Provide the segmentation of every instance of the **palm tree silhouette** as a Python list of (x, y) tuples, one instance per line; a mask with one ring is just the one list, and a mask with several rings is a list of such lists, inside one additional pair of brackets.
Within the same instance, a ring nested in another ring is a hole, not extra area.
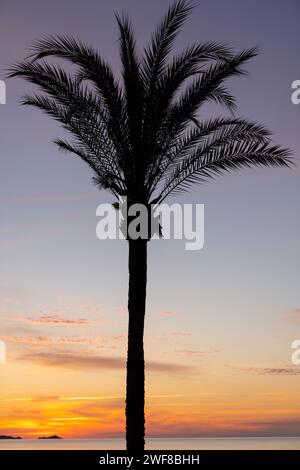
[[(193, 183), (204, 183), (215, 176), (244, 167), (261, 166), (290, 166), (289, 151), (271, 143), (269, 131), (264, 126), (233, 116), (236, 106), (234, 97), (223, 83), (230, 77), (244, 74), (243, 65), (258, 53), (254, 48), (236, 53), (222, 43), (204, 42), (190, 46), (181, 53), (169, 58), (176, 35), (192, 9), (191, 2), (180, 0), (171, 5), (141, 57), (137, 53), (133, 28), (126, 16), (116, 16), (120, 34), (120, 53), (122, 64), (122, 79), (120, 84), (115, 78), (109, 65), (94, 49), (69, 36), (46, 37), (33, 44), (33, 54), (24, 61), (12, 66), (9, 76), (19, 76), (39, 87), (45, 93), (23, 97), (21, 103), (37, 107), (59, 121), (74, 136), (71, 141), (55, 140), (59, 148), (77, 155), (91, 167), (95, 174), (94, 179), (99, 188), (107, 189), (117, 197), (126, 195), (129, 208), (133, 203), (158, 204), (168, 196), (190, 188)], [(147, 240), (128, 238), (129, 250), (129, 279), (128, 308), (129, 314), (126, 401), (126, 435), (128, 451), (142, 451), (144, 447), (145, 424), (144, 411), (145, 382), (143, 341), (147, 274)], [(230, 116), (199, 121), (197, 114), (203, 103), (215, 102), (230, 110)], [(77, 67), (69, 73), (60, 66), (41, 60), (52, 56), (65, 59)]]

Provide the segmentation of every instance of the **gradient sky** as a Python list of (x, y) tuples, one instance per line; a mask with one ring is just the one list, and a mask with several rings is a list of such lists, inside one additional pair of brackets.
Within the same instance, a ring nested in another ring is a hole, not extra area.
[[(153, 241), (149, 247), (149, 275), (146, 330), (147, 382), (147, 432), (153, 436), (300, 436), (300, 366), (291, 365), (291, 342), (300, 337), (299, 263), (300, 259), (299, 168), (292, 169), (262, 169), (242, 171), (216, 180), (183, 196), (177, 201), (205, 203), (205, 248), (198, 252), (187, 252), (182, 241)], [(98, 241), (95, 234), (97, 204), (113, 200), (108, 194), (99, 192), (91, 183), (91, 171), (75, 157), (60, 154), (50, 140), (63, 134), (58, 125), (36, 110), (19, 106), (18, 98), (32, 87), (17, 79), (7, 83), (7, 105), (0, 105), (0, 338), (7, 343), (7, 364), (0, 367), (0, 433), (30, 437), (56, 433), (66, 437), (98, 437), (123, 435), (126, 336), (127, 248), (125, 241)], [(232, 80), (231, 86), (238, 99), (240, 116), (261, 122), (273, 130), (275, 141), (292, 148), (295, 157), (299, 158), (300, 107), (291, 103), (291, 82), (300, 78), (299, 35), (300, 3), (296, 0), (201, 0), (176, 44), (178, 50), (190, 43), (205, 40), (223, 41), (238, 49), (259, 45), (262, 53), (248, 65), (249, 76)], [(117, 30), (113, 12), (123, 10), (129, 13), (135, 24), (141, 50), (169, 3), (165, 0), (139, 1), (53, 0), (49, 2), (0, 0), (0, 78), (4, 79), (6, 67), (27, 55), (31, 42), (45, 34), (72, 34), (94, 45), (119, 73)], [(225, 112), (211, 107), (205, 109), (208, 115)]]

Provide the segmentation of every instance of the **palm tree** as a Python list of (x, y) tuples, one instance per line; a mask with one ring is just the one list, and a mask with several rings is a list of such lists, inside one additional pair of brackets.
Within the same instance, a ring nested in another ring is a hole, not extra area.
[[(187, 47), (184, 51), (170, 58), (170, 54), (175, 38), (193, 6), (186, 0), (177, 0), (168, 10), (142, 55), (138, 56), (132, 25), (126, 16), (116, 16), (120, 35), (120, 53), (122, 65), (122, 80), (117, 81), (108, 63), (91, 47), (71, 37), (62, 36), (46, 37), (34, 43), (32, 55), (11, 68), (9, 76), (18, 76), (38, 86), (43, 93), (24, 97), (21, 103), (39, 108), (60, 122), (72, 136), (71, 140), (56, 140), (57, 147), (78, 156), (91, 167), (94, 173), (94, 180), (99, 187), (109, 190), (115, 197), (126, 196), (129, 204), (142, 203), (149, 208), (152, 203), (159, 204), (167, 197), (188, 189), (194, 183), (204, 183), (215, 176), (241, 168), (256, 166), (290, 166), (289, 151), (271, 143), (269, 131), (263, 126), (235, 116), (236, 102), (224, 83), (228, 78), (244, 74), (243, 66), (258, 53), (254, 48), (236, 53), (222, 43), (204, 42)], [(127, 237), (129, 248), (129, 282), (128, 305), (129, 315), (126, 402), (126, 434), (128, 451), (143, 451), (145, 430), (144, 406), (145, 384), (143, 341), (147, 274), (147, 245), (148, 240)], [(197, 112), (206, 102), (215, 102), (230, 110), (230, 117), (221, 117), (199, 121)], [(44, 59), (52, 56), (69, 61), (76, 68), (67, 70)]]

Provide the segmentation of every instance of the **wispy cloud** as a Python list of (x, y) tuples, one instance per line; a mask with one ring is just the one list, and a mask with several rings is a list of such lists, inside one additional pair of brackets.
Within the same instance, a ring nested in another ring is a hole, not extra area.
[(289, 321), (294, 322), (300, 322), (300, 308), (293, 308), (295, 309), (291, 309), (285, 314), (285, 318)]
[(188, 337), (192, 336), (192, 333), (188, 332), (180, 331), (173, 331), (168, 334), (171, 336), (175, 336), (175, 337), (177, 336)]
[(246, 435), (262, 436), (275, 437), (299, 437), (300, 424), (300, 420), (298, 416), (294, 418), (289, 418), (264, 420), (258, 420), (255, 422), (240, 422), (239, 427), (243, 428), (244, 426), (247, 430), (245, 432)]
[(165, 317), (170, 317), (176, 315), (172, 312), (167, 310), (160, 310), (156, 313), (158, 313), (158, 315)]
[(87, 338), (76, 336), (65, 336), (57, 337), (35, 336), (28, 336), (24, 337), (16, 336), (5, 336), (3, 339), (8, 342), (20, 343), (25, 344), (54, 344), (52, 345), (61, 344), (90, 344), (91, 340)]
[(190, 337), (192, 336), (192, 333), (183, 331), (168, 331), (170, 332), (158, 333), (152, 334), (151, 337), (153, 340), (161, 342), (163, 341), (167, 341), (171, 339), (173, 341), (177, 339), (180, 340), (183, 338)]
[(174, 351), (177, 353), (182, 354), (186, 356), (193, 357), (204, 357), (209, 355), (213, 355), (221, 352), (221, 350), (217, 349), (206, 350), (202, 350), (184, 349)]
[(66, 325), (71, 326), (76, 326), (87, 325), (96, 322), (85, 318), (73, 319), (59, 317), (58, 315), (52, 314), (44, 314), (39, 316), (27, 316), (21, 317), (23, 316), (16, 317), (15, 320), (22, 321), (27, 323), (40, 324)]
[(293, 376), (300, 375), (300, 368), (287, 366), (289, 367), (246, 367), (232, 366), (228, 366), (229, 368), (234, 369), (241, 371), (259, 375), (272, 376)]
[[(45, 396), (23, 397), (16, 397), (12, 398), (10, 397), (4, 398), (0, 398), (0, 402), (44, 402), (63, 401), (70, 402), (101, 401), (105, 401), (123, 399), (125, 398), (125, 395), (114, 395), (92, 396), (71, 396), (43, 395)], [(157, 395), (153, 394), (147, 394), (147, 398), (152, 399), (163, 399), (178, 398), (183, 396), (179, 394), (161, 394)]]
[[(149, 420), (149, 429), (148, 433), (149, 437), (158, 437), (162, 436), (175, 437), (202, 437), (206, 438), (235, 437), (290, 437), (294, 436), (299, 437), (300, 421), (298, 416), (294, 418), (262, 420), (256, 419), (253, 421), (227, 422), (211, 422), (205, 419), (201, 422), (201, 417), (197, 416), (193, 418), (188, 419), (181, 417), (170, 418), (162, 409), (156, 415), (152, 414)], [(264, 446), (264, 441), (261, 445)]]
[[(36, 352), (27, 354), (18, 359), (20, 360), (24, 360), (37, 362), (43, 365), (73, 369), (91, 369), (95, 368), (100, 369), (125, 369), (125, 359), (118, 357), (105, 357), (88, 354), (84, 355), (63, 353)], [(146, 368), (151, 371), (157, 372), (180, 373), (186, 373), (192, 371), (192, 367), (179, 364), (148, 361), (146, 364)]]

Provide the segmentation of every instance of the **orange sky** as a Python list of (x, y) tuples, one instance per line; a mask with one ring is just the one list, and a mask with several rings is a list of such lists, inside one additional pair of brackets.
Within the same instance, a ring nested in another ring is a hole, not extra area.
[[(125, 380), (124, 357), (126, 349), (125, 336), (120, 334), (106, 335), (106, 330), (122, 330), (125, 326), (125, 312), (121, 310), (119, 323), (113, 315), (109, 320), (104, 313), (100, 314), (96, 303), (91, 302), (84, 307), (90, 312), (85, 319), (82, 315), (64, 316), (59, 308), (55, 314), (35, 313), (30, 316), (25, 315), (13, 316), (12, 320), (2, 321), (10, 334), (4, 337), (7, 344), (7, 363), (0, 368), (2, 386), (0, 393), (0, 433), (31, 438), (43, 435), (57, 434), (65, 438), (81, 438), (122, 436), (124, 431), (124, 396)], [(300, 418), (299, 395), (300, 391), (299, 370), (296, 366), (283, 366), (271, 367), (266, 360), (255, 366), (246, 364), (240, 353), (241, 363), (230, 364), (230, 351), (214, 347), (195, 348), (193, 341), (194, 332), (169, 331), (168, 333), (146, 335), (147, 377), (147, 400), (146, 415), (148, 436), (195, 436), (294, 435), (299, 428)], [(176, 314), (158, 311), (153, 313), (156, 324), (168, 321)], [(290, 323), (283, 317), (283, 324)]]

